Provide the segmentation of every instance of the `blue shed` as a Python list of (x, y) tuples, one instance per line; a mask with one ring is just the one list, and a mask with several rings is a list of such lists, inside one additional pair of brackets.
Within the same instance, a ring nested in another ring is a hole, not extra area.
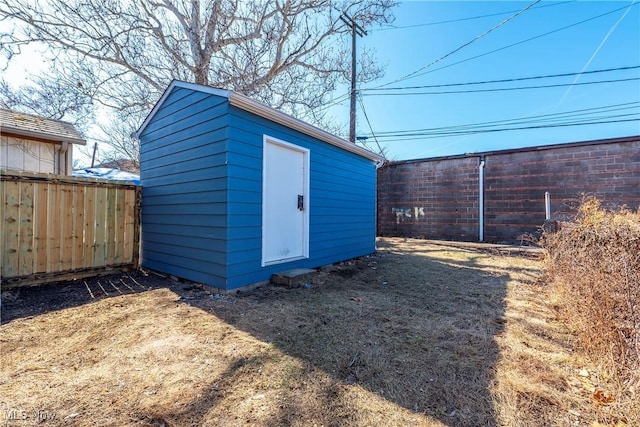
[(171, 274), (227, 291), (269, 280), (272, 274), (295, 268), (314, 268), (375, 252), (376, 216), (376, 164), (382, 160), (380, 156), (238, 93), (179, 81), (172, 81), (134, 136), (139, 138), (142, 194), (142, 266)]

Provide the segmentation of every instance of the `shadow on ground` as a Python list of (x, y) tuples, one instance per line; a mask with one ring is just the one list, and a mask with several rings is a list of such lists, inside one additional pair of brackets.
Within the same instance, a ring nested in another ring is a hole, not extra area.
[(136, 271), (116, 273), (99, 277), (94, 277), (72, 281), (21, 287), (3, 288), (1, 295), (1, 303), (0, 320), (3, 325), (19, 318), (25, 318), (63, 309), (79, 306), (106, 298), (142, 292), (155, 289), (166, 288), (174, 290), (179, 290), (184, 286), (176, 281), (168, 280), (166, 276), (164, 277), (138, 270)]
[[(383, 241), (377, 254), (338, 264), (323, 270), (306, 286), (291, 288), (267, 286), (244, 294), (223, 297), (209, 294), (188, 284), (142, 272), (122, 273), (100, 278), (2, 292), (2, 323), (116, 296), (166, 287), (175, 293), (179, 303), (196, 307), (284, 353), (296, 361), (277, 377), (266, 376), (279, 384), (260, 385), (277, 389), (278, 411), (263, 419), (261, 425), (302, 425), (314, 422), (329, 425), (371, 425), (376, 419), (367, 418), (368, 405), (387, 402), (404, 408), (426, 424), (439, 423), (452, 426), (498, 425), (491, 393), (499, 351), (494, 338), (503, 333), (507, 284), (510, 279), (509, 269), (488, 266), (488, 254), (469, 249), (463, 257), (450, 257), (439, 248), (414, 242), (411, 246)], [(205, 391), (179, 411), (139, 414), (139, 420), (147, 425), (199, 425), (206, 425), (210, 416), (236, 386), (261, 377), (257, 374), (280, 362), (276, 353), (267, 352), (258, 356), (237, 355), (225, 374), (211, 379)], [(353, 400), (357, 387), (370, 392), (375, 398), (354, 408)], [(236, 425), (240, 420), (217, 420)], [(314, 410), (325, 418), (314, 419)]]
[[(211, 313), (237, 328), (303, 361), (307, 370), (320, 369), (336, 380), (326, 390), (327, 405), (336, 405), (344, 386), (359, 386), (415, 413), (434, 418), (449, 426), (497, 425), (490, 391), (499, 354), (494, 337), (503, 332), (506, 289), (509, 273), (492, 270), (476, 261), (484, 256), (480, 253), (459, 261), (433, 258), (423, 251), (386, 247), (374, 255), (343, 263), (321, 273), (306, 286), (293, 289), (270, 287), (239, 296), (234, 304), (195, 298), (191, 304)], [(301, 410), (292, 399), (282, 406), (280, 418), (274, 425), (291, 424), (293, 416)]]

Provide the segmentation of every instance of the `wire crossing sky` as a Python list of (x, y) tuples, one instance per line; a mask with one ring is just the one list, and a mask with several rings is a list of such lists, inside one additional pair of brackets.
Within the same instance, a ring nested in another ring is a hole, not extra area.
[(536, 0), (511, 16), (492, 27), (465, 43), (428, 64), (411, 73), (392, 82), (385, 84), (384, 86), (406, 80), (421, 74), (422, 71), (449, 57), (454, 54), (491, 33), (531, 8), (542, 0)]
[(534, 76), (522, 77), (505, 79), (481, 81), (475, 82), (454, 83), (431, 85), (413, 86), (376, 88), (366, 89), (360, 89), (360, 92), (386, 91), (395, 90), (413, 89), (432, 88), (447, 87), (471, 85), (476, 85), (496, 83), (512, 82), (521, 81), (542, 79), (584, 75), (629, 70), (640, 69), (640, 66), (630, 66), (626, 67), (622, 67), (599, 70), (583, 71), (579, 72)]
[(493, 92), (501, 91), (524, 90), (559, 87), (569, 87), (585, 85), (600, 84), (605, 84), (625, 82), (640, 80), (640, 77), (629, 77), (631, 78), (605, 80), (577, 83), (576, 82), (544, 85), (537, 85), (514, 87), (509, 87), (485, 89), (455, 90), (443, 91), (401, 92), (370, 94), (364, 96), (405, 96), (412, 95), (457, 94), (470, 93)]
[[(554, 1), (529, 2), (484, 1), (414, 1), (402, 2), (396, 10), (396, 21), (388, 28), (367, 28), (368, 36), (359, 40), (359, 49), (374, 50), (380, 63), (386, 65), (386, 76), (359, 88), (357, 134), (371, 149), (380, 144), (391, 159), (408, 159), (635, 135), (640, 134), (640, 1)], [(338, 123), (348, 123), (348, 87), (337, 89), (333, 104), (327, 107)]]
[[(627, 136), (640, 135), (640, 0), (482, 1), (401, 1), (395, 11), (396, 21), (385, 27), (365, 28), (367, 35), (358, 39), (358, 56), (372, 52), (386, 72), (379, 80), (358, 86), (357, 124), (356, 133), (358, 141), (376, 151), (384, 151), (390, 159), (409, 159)], [(349, 86), (347, 81), (334, 91), (332, 102), (317, 109), (315, 113), (326, 112), (335, 128), (345, 129), (340, 135), (346, 138), (349, 120)], [(34, 68), (42, 68), (46, 58), (35, 51), (15, 57), (16, 72), (11, 81), (19, 85)], [(345, 33), (345, 45), (350, 43), (349, 35)]]

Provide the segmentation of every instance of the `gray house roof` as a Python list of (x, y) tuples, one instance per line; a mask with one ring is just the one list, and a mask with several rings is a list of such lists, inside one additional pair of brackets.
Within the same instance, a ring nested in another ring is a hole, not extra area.
[(10, 133), (14, 135), (41, 139), (54, 142), (62, 142), (64, 141), (75, 144), (85, 145), (86, 141), (79, 133), (73, 124), (63, 121), (48, 119), (37, 116), (13, 111), (5, 109), (0, 109), (0, 134)]

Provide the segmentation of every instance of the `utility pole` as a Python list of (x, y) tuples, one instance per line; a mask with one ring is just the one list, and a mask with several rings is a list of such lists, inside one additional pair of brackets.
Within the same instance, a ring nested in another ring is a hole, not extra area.
[(94, 145), (92, 157), (91, 164), (91, 168), (93, 168), (94, 167), (96, 154), (97, 148), (97, 143), (94, 144)]
[(355, 144), (356, 138), (355, 132), (356, 128), (356, 55), (356, 36), (362, 37), (368, 33), (350, 17), (345, 12), (339, 17), (347, 26), (351, 27), (352, 38), (351, 67), (351, 81), (350, 104), (350, 118), (349, 141)]

